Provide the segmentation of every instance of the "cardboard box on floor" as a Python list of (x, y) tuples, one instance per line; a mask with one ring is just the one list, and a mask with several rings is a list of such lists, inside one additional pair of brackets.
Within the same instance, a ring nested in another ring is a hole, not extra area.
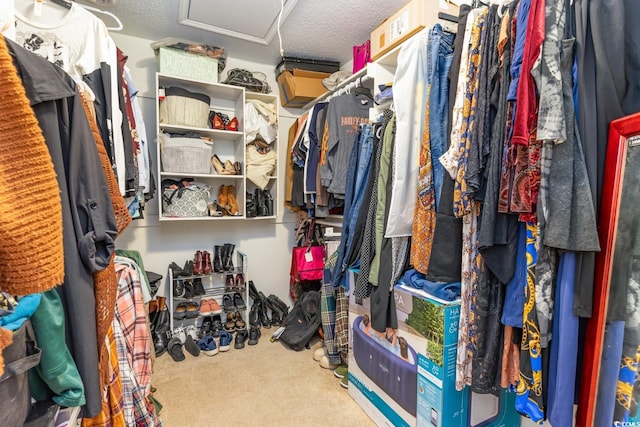
[(438, 14), (441, 12), (451, 15), (458, 16), (459, 12), (459, 7), (445, 0), (411, 0), (400, 9), (371, 32), (370, 38), (371, 42), (371, 54), (372, 60), (375, 60), (388, 51), (401, 43), (424, 28), (433, 26), (438, 20)]
[[(455, 376), (457, 341), (457, 330), (460, 308), (459, 302), (445, 303), (419, 292), (412, 292), (410, 287), (397, 285), (393, 291), (399, 328), (381, 333), (362, 323), (370, 314), (369, 299), (364, 300), (362, 305), (357, 304), (352, 291), (350, 298), (349, 313), (349, 393), (377, 425), (401, 426), (462, 427), (481, 425), (485, 427), (515, 427), (520, 425), (520, 417), (513, 407), (514, 395), (505, 393), (500, 398), (484, 395), (473, 395), (467, 390), (459, 391), (455, 390)], [(350, 272), (348, 280), (352, 290), (357, 272)]]
[(328, 90), (322, 85), (322, 80), (331, 74), (321, 72), (297, 69), (285, 70), (278, 75), (277, 80), (280, 93), (281, 106), (293, 108), (301, 108), (309, 102), (323, 94)]

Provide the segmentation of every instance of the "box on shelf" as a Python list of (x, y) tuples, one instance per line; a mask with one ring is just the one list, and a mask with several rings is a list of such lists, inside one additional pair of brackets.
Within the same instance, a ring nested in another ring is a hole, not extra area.
[[(499, 397), (479, 395), (472, 397), (468, 389), (457, 391), (455, 387), (455, 377), (460, 301), (448, 302), (439, 300), (405, 285), (399, 284), (394, 287), (394, 299), (398, 324), (397, 330), (389, 328), (383, 333), (373, 330), (368, 319), (370, 314), (369, 299), (365, 299), (362, 305), (357, 304), (351, 292), (349, 308), (350, 343), (349, 356), (349, 394), (377, 425), (446, 427), (463, 427), (479, 425), (486, 427), (520, 426), (520, 417), (513, 406), (513, 395)], [(357, 276), (357, 271), (350, 271), (348, 278), (350, 290)]]
[(287, 70), (292, 71), (295, 69), (328, 73), (333, 73), (340, 70), (340, 66), (339, 62), (335, 61), (324, 60), (284, 56), (276, 67), (276, 76)]
[(177, 173), (206, 174), (212, 173), (211, 159), (213, 143), (210, 139), (189, 137), (164, 133), (160, 133), (159, 138), (161, 154), (161, 168), (162, 172)]
[(430, 27), (438, 21), (438, 13), (443, 12), (452, 15), (458, 16), (459, 12), (459, 8), (454, 4), (445, 0), (411, 0), (400, 9), (371, 32), (371, 57), (374, 61), (391, 49), (426, 27)]
[(280, 92), (280, 98), (282, 106), (293, 108), (300, 108), (326, 92), (326, 88), (322, 85), (322, 80), (330, 75), (329, 73), (296, 69), (290, 71), (286, 70), (279, 74), (277, 78), (278, 85)]
[(183, 50), (163, 47), (158, 48), (158, 59), (159, 71), (164, 74), (210, 83), (219, 83), (218, 64), (218, 59), (207, 56), (187, 52)]

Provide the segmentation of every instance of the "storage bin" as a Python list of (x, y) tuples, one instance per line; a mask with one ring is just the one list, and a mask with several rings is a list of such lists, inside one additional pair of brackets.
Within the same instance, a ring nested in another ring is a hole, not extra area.
[(212, 153), (213, 142), (200, 138), (186, 137), (173, 135), (166, 133), (162, 133), (159, 138), (161, 154), (162, 171), (166, 172), (192, 174), (210, 174), (212, 166), (210, 160)]
[(184, 50), (161, 47), (158, 50), (158, 57), (159, 71), (164, 74), (196, 80), (208, 83), (219, 83), (219, 72), (218, 59), (203, 55), (186, 52)]
[(276, 69), (276, 75), (281, 74), (284, 70), (291, 71), (297, 69), (321, 72), (330, 74), (340, 70), (340, 66), (339, 62), (335, 61), (324, 60), (284, 56), (277, 66)]
[(181, 126), (185, 126), (203, 128), (208, 128), (208, 120), (210, 108), (210, 96), (200, 93), (195, 93), (179, 87), (167, 87), (165, 90), (165, 98), (160, 100), (160, 106), (159, 117), (160, 123)]

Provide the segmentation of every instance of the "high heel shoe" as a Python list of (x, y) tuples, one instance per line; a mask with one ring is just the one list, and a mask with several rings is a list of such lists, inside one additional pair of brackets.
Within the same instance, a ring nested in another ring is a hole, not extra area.
[(233, 165), (234, 166), (235, 174), (238, 175), (242, 175), (242, 171), (240, 162), (236, 161)]
[(221, 130), (225, 130), (225, 125), (219, 113), (212, 111), (211, 110), (209, 118), (210, 116), (211, 125), (213, 129)]
[(227, 205), (226, 205), (229, 212), (229, 214), (233, 216), (238, 215), (238, 209), (235, 197), (235, 187), (234, 185), (231, 185), (227, 186)]
[(211, 158), (211, 163), (215, 170), (218, 175), (235, 175), (235, 169), (233, 165), (229, 159), (224, 164), (215, 153)]
[(234, 131), (238, 131), (238, 119), (235, 117), (233, 117), (229, 122), (225, 124), (225, 129), (227, 130)]
[(223, 211), (224, 214), (227, 210), (228, 196), (227, 186), (223, 185), (222, 184), (219, 188), (218, 198), (218, 202), (221, 207)]

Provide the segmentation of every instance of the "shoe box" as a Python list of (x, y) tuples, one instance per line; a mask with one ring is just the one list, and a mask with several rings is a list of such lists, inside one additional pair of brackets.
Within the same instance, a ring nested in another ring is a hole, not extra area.
[[(370, 315), (369, 298), (357, 305), (352, 291), (349, 300), (349, 394), (378, 426), (404, 426), (455, 427), (479, 426), (488, 427), (515, 427), (520, 425), (520, 417), (514, 408), (514, 397), (512, 393), (506, 393), (499, 398), (491, 395), (474, 395), (467, 389), (460, 391), (455, 390), (455, 378), (458, 324), (460, 311), (460, 302), (449, 303), (430, 297), (425, 293), (404, 285), (395, 285), (394, 300), (398, 324), (398, 329), (388, 328), (385, 333), (376, 332), (367, 322)], [(349, 288), (353, 288), (358, 271), (350, 271), (348, 276)]]

